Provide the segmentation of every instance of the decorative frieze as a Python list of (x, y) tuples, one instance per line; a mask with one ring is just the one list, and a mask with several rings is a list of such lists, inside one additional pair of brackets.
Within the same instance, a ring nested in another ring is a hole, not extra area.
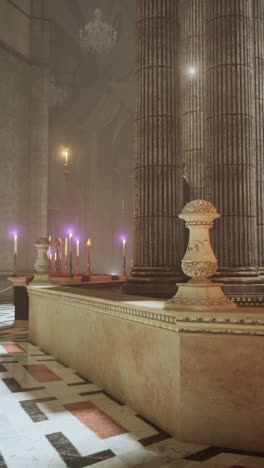
[(173, 331), (178, 333), (184, 331), (204, 333), (205, 332), (215, 333), (255, 335), (264, 335), (264, 312), (260, 314), (256, 309), (237, 309), (228, 313), (224, 312), (182, 311), (175, 311), (164, 310), (164, 301), (131, 301), (131, 297), (124, 295), (122, 304), (120, 304), (120, 295), (115, 302), (113, 293), (109, 294), (112, 299), (98, 298), (99, 291), (96, 296), (79, 294), (71, 289), (66, 287), (60, 288), (44, 289), (29, 287), (28, 288), (29, 297), (33, 299), (38, 297), (40, 302), (38, 302), (41, 311), (41, 301), (59, 303), (71, 307), (73, 311), (75, 307), (79, 309), (83, 309), (84, 313), (93, 312), (112, 316), (117, 318), (134, 321), (143, 324), (157, 327)]

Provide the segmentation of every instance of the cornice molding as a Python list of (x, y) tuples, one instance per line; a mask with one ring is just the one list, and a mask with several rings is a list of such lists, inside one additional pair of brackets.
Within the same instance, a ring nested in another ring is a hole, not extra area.
[[(215, 334), (238, 335), (253, 335), (264, 336), (264, 313), (256, 310), (250, 311), (247, 309), (239, 309), (231, 312), (209, 312), (205, 313), (199, 312), (186, 312), (182, 313), (176, 312), (171, 312), (163, 309), (163, 302), (157, 301), (157, 308), (125, 303), (126, 299), (125, 296), (122, 305), (118, 301), (102, 299), (97, 297), (79, 295), (67, 292), (58, 291), (36, 288), (29, 286), (28, 289), (29, 296), (36, 297), (46, 301), (58, 303), (65, 305), (71, 305), (77, 308), (119, 318), (165, 329), (179, 333), (200, 333)], [(155, 302), (155, 300), (149, 302)]]

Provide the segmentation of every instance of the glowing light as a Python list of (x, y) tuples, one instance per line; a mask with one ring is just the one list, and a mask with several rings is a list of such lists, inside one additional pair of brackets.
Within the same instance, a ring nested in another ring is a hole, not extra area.
[(17, 254), (17, 239), (18, 237), (16, 232), (14, 235), (14, 254)]
[(197, 72), (197, 68), (193, 66), (189, 66), (187, 70), (187, 73), (190, 75), (195, 75)]
[(76, 255), (79, 256), (79, 245), (80, 241), (78, 240), (76, 240)]
[(69, 238), (69, 250), (71, 256), (72, 253), (72, 234), (70, 231)]
[(62, 153), (65, 159), (65, 165), (68, 165), (69, 149), (67, 148), (65, 148)]
[(65, 249), (65, 256), (67, 256), (68, 252), (68, 239), (66, 236), (65, 241), (65, 245), (64, 243)]
[(123, 255), (125, 258), (126, 250), (126, 240), (124, 237), (122, 242), (123, 248)]
[(91, 238), (88, 238), (86, 245), (88, 247), (92, 247), (92, 243)]

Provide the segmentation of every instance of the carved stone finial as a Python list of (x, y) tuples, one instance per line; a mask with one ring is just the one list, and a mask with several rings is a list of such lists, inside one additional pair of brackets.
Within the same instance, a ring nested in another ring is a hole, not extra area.
[(221, 288), (222, 284), (218, 283), (212, 283), (208, 278), (217, 272), (218, 264), (210, 243), (209, 230), (213, 225), (213, 221), (221, 216), (210, 202), (202, 200), (195, 200), (186, 205), (179, 217), (185, 220), (187, 228), (190, 230), (189, 241), (186, 252), (181, 263), (183, 272), (192, 279), (185, 284), (177, 284), (179, 289), (174, 297), (165, 304), (165, 308), (177, 310), (229, 310), (237, 307), (234, 303), (224, 296)]
[(50, 246), (50, 241), (46, 238), (39, 238), (34, 245), (38, 250), (38, 254), (36, 262), (34, 266), (36, 272), (33, 280), (31, 285), (51, 285), (50, 277), (49, 272), (50, 267), (49, 260), (47, 255), (47, 251)]

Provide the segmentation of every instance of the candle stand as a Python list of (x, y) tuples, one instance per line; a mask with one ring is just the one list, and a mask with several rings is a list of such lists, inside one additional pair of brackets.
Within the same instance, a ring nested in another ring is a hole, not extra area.
[(61, 253), (62, 241), (60, 237), (57, 237), (55, 241), (56, 254), (55, 267), (55, 275), (59, 276), (62, 275), (61, 262)]

